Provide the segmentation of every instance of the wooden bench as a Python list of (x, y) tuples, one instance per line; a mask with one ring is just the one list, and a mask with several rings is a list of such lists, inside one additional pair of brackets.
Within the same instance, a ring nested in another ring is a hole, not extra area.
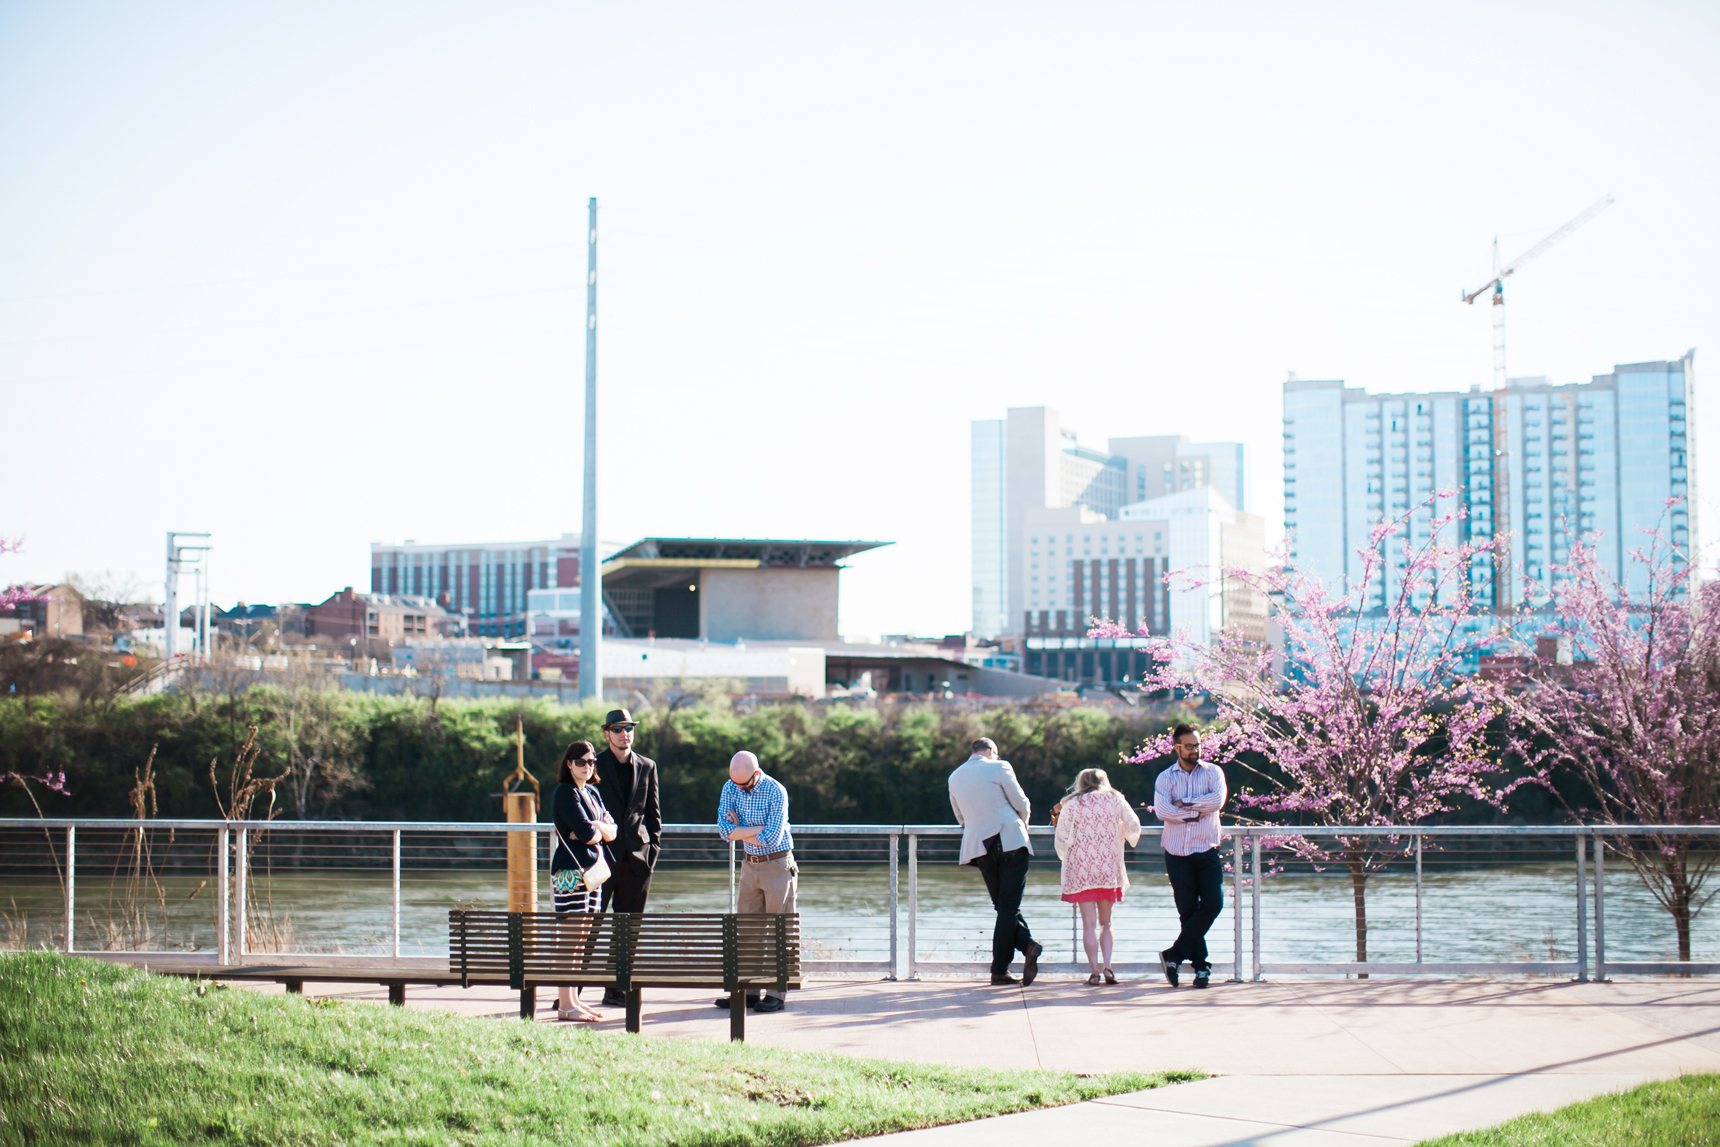
[(747, 992), (782, 991), (801, 987), (798, 915), (666, 913), (567, 915), (453, 909), (449, 912), (449, 969), (465, 988), (474, 983), (501, 984), (519, 991), (522, 1019), (536, 1014), (536, 988), (583, 985), (612, 988), (626, 996), (626, 1030), (637, 1033), (641, 1027), (640, 992), (645, 987), (710, 988), (728, 993), (731, 1039), (744, 1040)]

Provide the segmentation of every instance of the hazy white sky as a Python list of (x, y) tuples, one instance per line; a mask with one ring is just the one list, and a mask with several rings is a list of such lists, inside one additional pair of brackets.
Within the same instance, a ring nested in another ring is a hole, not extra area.
[[(1510, 373), (1579, 381), (1622, 362), (1719, 353), (1720, 7), (1710, 4), (806, 3), (0, 3), (0, 535), (24, 535), (26, 553), (0, 559), (0, 583), (112, 567), (158, 582), (166, 529), (213, 531), (215, 600), (314, 600), (368, 577), (367, 542), (518, 540), (579, 529), (585, 200), (601, 200), (602, 537), (621, 544), (649, 534), (886, 539), (896, 545), (856, 559), (844, 582), (844, 632), (954, 632), (968, 627), (968, 423), (1018, 405), (1053, 404), (1085, 439), (1168, 432), (1247, 443), (1250, 505), (1280, 523), (1279, 386), (1288, 370), (1380, 389), (1464, 387), (1490, 378), (1490, 314), (1457, 298), (1486, 279), (1492, 235), (1513, 255), (1608, 191), (1619, 203), (1517, 277), (1510, 292)], [(1699, 411), (1706, 533), (1720, 536), (1720, 418), (1710, 400)]]

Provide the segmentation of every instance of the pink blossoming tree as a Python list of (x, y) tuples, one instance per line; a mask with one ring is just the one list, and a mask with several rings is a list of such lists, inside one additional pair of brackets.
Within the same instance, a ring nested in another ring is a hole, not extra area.
[[(1221, 571), (1281, 603), (1275, 620), (1283, 635), (1278, 649), (1221, 632), (1207, 648), (1175, 637), (1159, 646), (1162, 668), (1150, 685), (1207, 693), (1218, 707), (1219, 725), (1211, 760), (1236, 762), (1263, 782), (1236, 794), (1237, 803), (1287, 825), (1410, 826), (1451, 809), (1460, 795), (1503, 808), (1509, 793), (1535, 776), (1500, 784), (1505, 769), (1489, 746), (1488, 727), (1503, 709), (1499, 688), (1466, 672), (1466, 663), (1491, 636), (1489, 619), (1478, 610), (1470, 578), (1471, 566), (1491, 559), (1492, 543), (1451, 543), (1461, 516), (1438, 513), (1439, 494), (1396, 519), (1380, 522), (1359, 554), (1361, 574), (1342, 592), (1330, 589), (1317, 578), (1279, 564), (1264, 574), (1229, 568)], [(1345, 866), (1351, 879), (1356, 961), (1368, 959), (1366, 890), (1369, 877), (1406, 853), (1396, 836), (1340, 836), (1324, 847), (1292, 833), (1281, 842), (1307, 860)], [(1133, 636), (1114, 624), (1097, 620), (1089, 634), (1099, 637)], [(1168, 743), (1144, 745), (1134, 761), (1146, 761), (1167, 751)], [(1270, 762), (1270, 770), (1252, 767), (1250, 757)]]
[[(1553, 599), (1558, 629), (1571, 642), (1573, 665), (1544, 668), (1508, 702), (1518, 734), (1512, 747), (1543, 768), (1568, 770), (1583, 787), (1565, 800), (1580, 818), (1612, 826), (1720, 824), (1720, 584), (1697, 585), (1692, 565), (1678, 561), (1657, 531), (1629, 559), (1644, 574), (1638, 594), (1615, 582), (1588, 546), (1575, 547)], [(1720, 860), (1720, 840), (1664, 831), (1609, 836), (1608, 845), (1627, 860), (1675, 923), (1679, 961), (1691, 960), (1691, 922), (1715, 894), (1705, 889)]]

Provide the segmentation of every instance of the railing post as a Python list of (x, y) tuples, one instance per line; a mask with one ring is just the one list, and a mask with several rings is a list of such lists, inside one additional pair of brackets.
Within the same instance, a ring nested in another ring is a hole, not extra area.
[(907, 976), (909, 980), (918, 980), (916, 963), (917, 951), (917, 848), (918, 834), (908, 833), (909, 898), (908, 925)]
[(735, 842), (731, 839), (728, 843), (728, 869), (729, 913), (737, 913), (737, 875), (736, 868), (737, 862)]
[(1415, 962), (1420, 965), (1423, 961), (1423, 848), (1424, 836), (1418, 832), (1414, 837), (1415, 847)]
[(248, 829), (242, 827), (237, 830), (235, 860), (236, 914), (234, 930), (235, 939), (234, 954), (236, 962), (243, 963), (247, 952), (248, 848)]
[(1263, 879), (1260, 837), (1250, 831), (1252, 881), (1251, 898), (1252, 954), (1252, 980), (1257, 982), (1263, 979), (1260, 969), (1262, 958), (1261, 896)]
[(1594, 881), (1594, 906), (1595, 967), (1594, 981), (1606, 983), (1604, 925), (1604, 837), (1600, 832), (1596, 832), (1593, 837)]
[(67, 860), (66, 865), (64, 917), (65, 921), (65, 952), (70, 955), (75, 949), (74, 939), (75, 931), (75, 846), (76, 830), (75, 826), (67, 826), (66, 837)]
[(392, 956), (398, 960), (400, 954), (401, 924), (401, 849), (402, 835), (400, 829), (393, 829), (392, 837)]
[(887, 978), (893, 981), (899, 978), (898, 942), (899, 866), (898, 862), (899, 846), (899, 834), (891, 833), (888, 838), (889, 858), (889, 970)]
[(1580, 982), (1587, 981), (1589, 977), (1587, 950), (1586, 890), (1586, 841), (1583, 833), (1579, 831), (1575, 837), (1576, 885), (1576, 944), (1578, 971), (1576, 979)]
[(224, 825), (218, 830), (217, 841), (217, 954), (218, 964), (225, 966), (229, 963), (230, 876), (229, 829)]
[(1243, 982), (1243, 962), (1241, 904), (1243, 861), (1243, 835), (1233, 835), (1233, 895), (1232, 900), (1234, 935), (1233, 958), (1233, 974), (1229, 982), (1238, 983)]

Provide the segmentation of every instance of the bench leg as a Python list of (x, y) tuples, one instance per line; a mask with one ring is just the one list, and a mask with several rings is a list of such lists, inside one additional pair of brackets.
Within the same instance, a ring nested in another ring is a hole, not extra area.
[(536, 986), (528, 986), (520, 989), (520, 1019), (525, 1020), (535, 1020), (536, 1004)]
[(729, 1009), (730, 1013), (730, 1040), (744, 1042), (745, 1036), (746, 990), (742, 989), (730, 993)]
[(388, 981), (387, 985), (389, 1003), (394, 1006), (404, 1006), (406, 997), (406, 984), (402, 981)]
[(640, 1032), (641, 1027), (642, 994), (640, 989), (634, 988), (626, 994), (625, 1024), (627, 1032), (636, 1034)]
[(303, 981), (299, 979), (289, 979), (284, 981), (285, 990), (287, 994), (303, 995)]

